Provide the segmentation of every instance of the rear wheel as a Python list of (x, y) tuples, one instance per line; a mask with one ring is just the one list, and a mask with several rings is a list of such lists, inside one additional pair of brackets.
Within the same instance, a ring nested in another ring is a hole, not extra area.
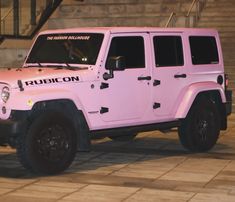
[(220, 118), (218, 110), (215, 103), (206, 97), (202, 97), (196, 100), (191, 109), (185, 120), (183, 120), (181, 125), (179, 128), (179, 137), (182, 144), (185, 148), (191, 151), (198, 152), (202, 152), (210, 150), (216, 143), (219, 136), (220, 130)]
[(45, 174), (55, 174), (63, 171), (70, 166), (76, 154), (77, 143), (75, 131), (73, 127), (68, 118), (61, 113), (49, 111), (42, 114), (32, 122), (26, 134), (21, 136), (20, 140), (18, 142), (17, 150), (18, 156), (20, 160), (24, 167), (36, 173)]

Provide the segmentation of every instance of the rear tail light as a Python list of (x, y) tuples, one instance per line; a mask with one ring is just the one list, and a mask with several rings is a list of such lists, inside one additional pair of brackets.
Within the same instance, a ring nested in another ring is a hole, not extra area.
[(225, 74), (225, 89), (227, 89), (229, 84), (229, 79), (227, 74)]

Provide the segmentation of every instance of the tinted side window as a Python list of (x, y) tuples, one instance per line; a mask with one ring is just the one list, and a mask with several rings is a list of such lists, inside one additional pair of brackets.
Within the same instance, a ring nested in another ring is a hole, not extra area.
[(183, 55), (182, 41), (180, 36), (155, 36), (153, 40), (154, 40), (154, 45), (155, 59), (155, 63), (156, 67), (173, 66), (181, 66), (184, 64)]
[(144, 45), (144, 41), (143, 37), (136, 36), (130, 37), (132, 36), (128, 37), (116, 37), (112, 39), (110, 49), (108, 55), (108, 59), (109, 57), (118, 56), (124, 56), (126, 61), (126, 68), (144, 68), (145, 66), (145, 60)]
[(219, 63), (218, 51), (217, 48), (216, 41), (214, 37), (206, 36), (190, 36), (189, 39), (190, 43), (191, 55), (192, 59), (192, 63), (196, 65), (205, 64), (215, 64)]

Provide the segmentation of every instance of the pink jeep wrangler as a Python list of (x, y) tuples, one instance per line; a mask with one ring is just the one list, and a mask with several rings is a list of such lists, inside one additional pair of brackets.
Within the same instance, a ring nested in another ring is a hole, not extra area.
[(184, 147), (193, 152), (201, 152), (209, 150), (215, 145), (221, 130), (227, 130), (227, 117), (231, 112), (232, 92), (227, 89), (227, 78), (224, 73), (222, 52), (219, 37), (217, 31), (208, 29), (189, 29), (177, 28), (173, 29), (157, 28), (109, 28), (86, 28), (46, 31), (39, 34), (26, 59), (22, 68), (1, 70), (0, 77), (1, 100), (0, 105), (0, 116), (1, 144), (8, 144), (16, 148), (19, 159), (24, 167), (36, 173), (53, 174), (63, 171), (70, 165), (74, 158), (77, 150), (86, 151), (90, 150), (90, 138), (97, 136), (108, 136), (114, 140), (129, 140), (134, 138), (139, 131), (162, 130), (178, 127), (180, 141)]

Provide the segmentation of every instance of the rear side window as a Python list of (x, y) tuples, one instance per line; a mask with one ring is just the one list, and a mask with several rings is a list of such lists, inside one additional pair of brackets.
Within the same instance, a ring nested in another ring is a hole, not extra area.
[(190, 36), (189, 39), (191, 52), (192, 62), (194, 65), (213, 64), (218, 64), (219, 62), (218, 52), (215, 37), (207, 36)]
[(108, 55), (108, 59), (109, 57), (118, 56), (124, 56), (126, 61), (126, 68), (144, 68), (145, 66), (145, 56), (144, 45), (144, 41), (143, 37), (139, 36), (130, 36), (126, 37), (114, 37), (111, 42), (111, 44)]
[(156, 36), (153, 38), (154, 42), (155, 62), (156, 67), (173, 66), (181, 66), (184, 64), (183, 53), (182, 40), (180, 36)]

